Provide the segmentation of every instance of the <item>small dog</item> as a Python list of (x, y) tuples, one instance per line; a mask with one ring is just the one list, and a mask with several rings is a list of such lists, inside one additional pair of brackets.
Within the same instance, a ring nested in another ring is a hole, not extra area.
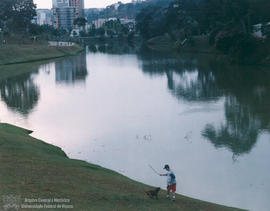
[(154, 196), (157, 200), (158, 198), (158, 193), (160, 190), (159, 186), (158, 188), (157, 188), (154, 190), (152, 190), (146, 191), (146, 193), (149, 197), (153, 199)]

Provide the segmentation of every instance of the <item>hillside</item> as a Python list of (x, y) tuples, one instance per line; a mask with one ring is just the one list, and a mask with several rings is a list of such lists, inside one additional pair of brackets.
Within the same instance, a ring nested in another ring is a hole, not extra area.
[[(142, 210), (154, 211), (165, 210), (202, 211), (226, 211), (239, 210), (189, 198), (178, 194), (176, 202), (168, 201), (165, 197), (165, 190), (160, 193), (160, 199), (156, 200), (148, 198), (144, 191), (151, 189), (151, 187), (137, 182), (110, 170), (82, 161), (69, 159), (63, 151), (58, 147), (47, 144), (28, 135), (31, 131), (6, 124), (0, 124), (0, 181), (0, 195), (5, 200), (0, 200), (0, 209), (8, 205), (29, 207), (39, 206), (40, 209), (46, 206), (62, 206), (62, 208), (72, 208), (75, 210), (89, 210), (97, 211), (116, 210), (120, 211), (133, 210)], [(54, 209), (45, 209), (48, 210), (56, 210)]]

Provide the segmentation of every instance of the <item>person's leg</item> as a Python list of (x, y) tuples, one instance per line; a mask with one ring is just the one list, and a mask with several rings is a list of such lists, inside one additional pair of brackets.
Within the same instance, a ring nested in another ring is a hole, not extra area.
[(168, 185), (167, 189), (167, 193), (166, 198), (169, 199), (170, 199), (170, 187)]
[(172, 200), (175, 201), (175, 191), (172, 191)]
[(175, 196), (176, 188), (176, 184), (173, 184), (172, 189), (172, 200), (175, 201)]

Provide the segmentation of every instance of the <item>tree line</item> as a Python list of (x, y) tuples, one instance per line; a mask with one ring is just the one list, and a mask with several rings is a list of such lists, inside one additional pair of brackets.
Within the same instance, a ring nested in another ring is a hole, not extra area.
[(161, 6), (162, 7), (166, 7), (174, 0), (147, 0), (149, 1), (145, 1), (134, 4), (135, 3), (127, 3), (125, 4), (120, 2), (118, 8), (113, 5), (108, 6), (105, 8), (100, 10), (95, 8), (87, 9), (85, 12), (88, 22), (89, 23), (99, 18), (109, 18), (113, 17), (121, 19), (121, 18), (125, 18), (134, 19), (139, 12), (144, 8), (148, 6), (157, 5)]
[[(267, 24), (270, 20), (270, 0), (175, 0), (167, 7), (153, 6), (149, 6), (141, 10), (136, 17), (137, 29), (145, 40), (149, 39), (153, 37), (163, 35), (167, 33), (174, 40), (191, 40), (193, 36), (208, 35), (210, 44), (215, 46), (219, 50), (226, 54), (228, 54), (244, 63), (251, 61), (250, 58), (257, 60), (263, 58), (270, 49), (265, 49), (263, 42), (267, 42), (267, 39), (261, 40), (257, 39), (252, 35), (254, 31), (254, 25), (259, 24), (263, 35), (269, 40), (270, 36), (270, 26)], [(262, 52), (258, 56), (262, 58), (254, 58), (252, 52), (257, 52), (259, 48)]]

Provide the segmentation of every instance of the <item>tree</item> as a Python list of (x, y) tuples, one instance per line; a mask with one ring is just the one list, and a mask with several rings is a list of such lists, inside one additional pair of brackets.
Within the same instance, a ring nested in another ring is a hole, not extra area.
[(36, 6), (33, 2), (33, 0), (1, 0), (0, 3), (0, 20), (2, 20), (9, 30), (14, 31), (24, 31), (28, 32), (31, 21), (36, 14)]
[[(198, 0), (175, 0), (175, 1), (171, 3), (167, 10), (166, 15), (166, 25), (168, 33), (170, 34), (173, 39), (179, 39), (179, 33), (185, 37), (183, 38), (188, 38), (193, 35), (199, 33), (198, 20), (199, 12), (198, 4)], [(176, 34), (176, 36), (174, 32), (178, 32)]]
[(84, 18), (83, 18), (79, 17), (81, 18), (76, 18), (74, 21), (74, 25), (76, 25), (80, 27), (85, 27), (85, 26), (87, 22), (88, 21)]
[(105, 34), (105, 29), (103, 28), (98, 28), (96, 31), (97, 34), (101, 36), (104, 36)]
[(96, 34), (96, 27), (93, 23), (92, 26), (89, 30), (88, 34), (90, 35), (88, 36), (95, 36)]
[(14, 0), (1, 0), (0, 3), (0, 20), (3, 21), (7, 21), (8, 19), (12, 17), (13, 10), (12, 7), (13, 9)]
[(263, 35), (267, 37), (269, 40), (270, 36), (270, 24), (268, 23), (263, 23), (262, 26), (262, 31)]
[(149, 6), (143, 9), (142, 9), (140, 13), (136, 16), (136, 28), (141, 34), (143, 38), (148, 39), (152, 37), (161, 35), (165, 33), (166, 31), (166, 18), (165, 20), (166, 14), (164, 8), (156, 6)]

